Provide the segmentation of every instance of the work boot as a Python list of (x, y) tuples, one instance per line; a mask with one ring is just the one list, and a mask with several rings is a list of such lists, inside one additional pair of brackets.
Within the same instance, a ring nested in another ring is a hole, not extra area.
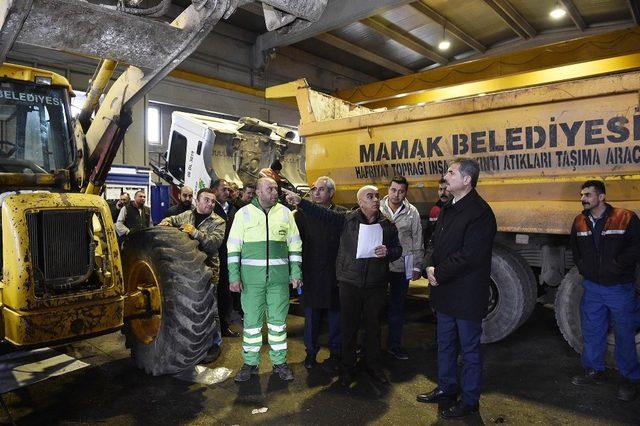
[(289, 366), (285, 363), (281, 363), (283, 364), (275, 365), (273, 367), (273, 374), (277, 374), (281, 380), (286, 381), (290, 381), (294, 379), (294, 376), (292, 371)]
[(200, 362), (200, 364), (208, 364), (213, 362), (218, 359), (219, 355), (220, 357), (221, 351), (220, 347), (218, 344), (214, 343), (205, 356)]
[(619, 386), (616, 393), (616, 398), (623, 401), (631, 401), (635, 398), (637, 391), (637, 384), (628, 380), (624, 379), (622, 383)]
[(304, 361), (304, 367), (307, 369), (311, 369), (315, 367), (317, 365), (316, 356), (315, 354), (310, 354), (308, 353)]
[(396, 347), (392, 347), (388, 349), (388, 353), (395, 358), (399, 360), (408, 360), (409, 356), (407, 352), (404, 348), (397, 346)]
[(571, 380), (574, 385), (600, 385), (604, 380), (604, 372), (600, 372), (596, 370), (592, 369), (585, 369), (584, 373), (574, 376)]
[(243, 365), (236, 375), (234, 379), (237, 382), (244, 382), (248, 381), (251, 377), (251, 375), (258, 375), (258, 366), (249, 365), (247, 364), (243, 364)]
[(462, 401), (459, 401), (458, 403), (447, 409), (443, 409), (443, 410), (439, 412), (440, 417), (444, 419), (451, 419), (464, 417), (468, 416), (473, 415), (479, 412), (479, 405), (469, 405)]
[(326, 372), (332, 374), (337, 374), (340, 370), (340, 366), (341, 356), (336, 353), (331, 353), (329, 358), (326, 359), (322, 364), (322, 369)]

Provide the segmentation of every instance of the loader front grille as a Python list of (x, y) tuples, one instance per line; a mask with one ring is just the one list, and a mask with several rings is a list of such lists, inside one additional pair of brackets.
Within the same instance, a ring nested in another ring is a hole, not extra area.
[(92, 234), (92, 221), (93, 211), (81, 210), (49, 210), (30, 213), (26, 215), (32, 264), (37, 288), (51, 292), (58, 292), (72, 290), (85, 284), (93, 269), (94, 246)]

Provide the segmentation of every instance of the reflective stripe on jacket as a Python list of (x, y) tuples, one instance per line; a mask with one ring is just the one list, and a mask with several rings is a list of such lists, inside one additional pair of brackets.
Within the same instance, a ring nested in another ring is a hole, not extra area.
[(268, 282), (279, 283), (302, 278), (301, 268), (302, 258), (302, 243), (292, 212), (286, 207), (281, 204), (277, 203), (266, 213), (259, 204), (258, 200), (254, 199), (252, 203), (239, 209), (235, 216), (227, 241), (229, 277), (229, 282), (240, 281), (244, 284), (264, 284)]

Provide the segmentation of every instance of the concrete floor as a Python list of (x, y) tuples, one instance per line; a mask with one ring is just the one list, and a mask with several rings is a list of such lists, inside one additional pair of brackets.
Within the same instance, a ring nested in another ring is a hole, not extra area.
[[(231, 378), (221, 384), (209, 386), (186, 382), (170, 377), (149, 377), (135, 368), (129, 358), (120, 334), (116, 333), (65, 346), (61, 350), (88, 363), (89, 367), (5, 394), (4, 399), (17, 424), (96, 424), (101, 423), (131, 425), (164, 424), (315, 424), (349, 425), (356, 424), (390, 424), (405, 425), (442, 423), (463, 424), (438, 420), (435, 407), (415, 402), (415, 395), (435, 387), (436, 372), (435, 352), (431, 349), (434, 325), (426, 321), (427, 312), (425, 300), (410, 299), (405, 339), (411, 360), (401, 361), (385, 358), (391, 385), (384, 387), (376, 386), (363, 375), (351, 390), (342, 389), (335, 379), (319, 369), (307, 372), (302, 364), (305, 355), (302, 340), (303, 318), (291, 314), (289, 320), (289, 361), (297, 378), (286, 385), (270, 374), (271, 368), (264, 346), (260, 377), (239, 386)], [(630, 404), (615, 400), (616, 378), (614, 372), (609, 372), (612, 381), (597, 388), (579, 388), (570, 384), (570, 376), (579, 371), (579, 358), (563, 340), (555, 325), (553, 310), (538, 304), (531, 319), (506, 340), (485, 347), (485, 377), (480, 416), (468, 419), (467, 424), (640, 424), (640, 397)], [(225, 366), (237, 371), (241, 364), (240, 338), (226, 339), (223, 356), (211, 366)], [(269, 407), (264, 414), (251, 414), (252, 409)], [(329, 355), (324, 348), (317, 358), (321, 361)], [(0, 422), (8, 422), (7, 413), (1, 412)]]

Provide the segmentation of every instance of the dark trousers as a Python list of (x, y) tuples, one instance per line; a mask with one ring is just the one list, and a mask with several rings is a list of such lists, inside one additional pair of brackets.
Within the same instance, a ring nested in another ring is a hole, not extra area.
[(607, 337), (610, 319), (612, 320), (615, 339), (615, 355), (616, 365), (620, 374), (629, 380), (635, 382), (640, 381), (640, 366), (637, 355), (635, 342), (638, 302), (635, 292), (635, 287), (633, 283), (605, 286), (596, 283), (585, 279), (583, 282), (584, 292), (580, 308), (583, 342), (582, 363), (583, 367), (599, 371), (603, 371), (605, 367), (604, 357), (607, 344)]
[(221, 261), (220, 273), (217, 290), (217, 301), (221, 327), (228, 327), (230, 314), (232, 309), (232, 296), (229, 287), (229, 280), (228, 269), (225, 261), (223, 265)]
[(409, 282), (405, 277), (405, 273), (389, 272), (389, 280), (390, 284), (389, 291), (388, 322), (388, 348), (401, 347), (402, 332), (404, 321), (404, 308)]
[[(437, 311), (438, 372), (438, 387), (447, 393), (458, 393), (461, 389), (462, 399), (467, 405), (475, 405), (479, 402), (482, 374), (481, 346), (480, 342), (482, 331), (482, 322), (458, 319)], [(457, 358), (461, 349), (463, 362), (459, 385), (457, 378)]]
[(307, 354), (315, 356), (319, 350), (318, 337), (319, 337), (323, 314), (326, 314), (329, 325), (329, 337), (328, 346), (331, 354), (340, 355), (341, 351), (341, 342), (340, 311), (337, 309), (324, 309), (305, 307), (305, 318), (304, 341)]
[(342, 332), (343, 339), (342, 346), (342, 359), (343, 367), (347, 370), (353, 370), (356, 364), (356, 349), (358, 333), (361, 321), (364, 327), (365, 337), (366, 367), (372, 369), (379, 369), (381, 365), (380, 330), (381, 322), (381, 315), (386, 302), (386, 286), (363, 288), (340, 282), (339, 286)]

